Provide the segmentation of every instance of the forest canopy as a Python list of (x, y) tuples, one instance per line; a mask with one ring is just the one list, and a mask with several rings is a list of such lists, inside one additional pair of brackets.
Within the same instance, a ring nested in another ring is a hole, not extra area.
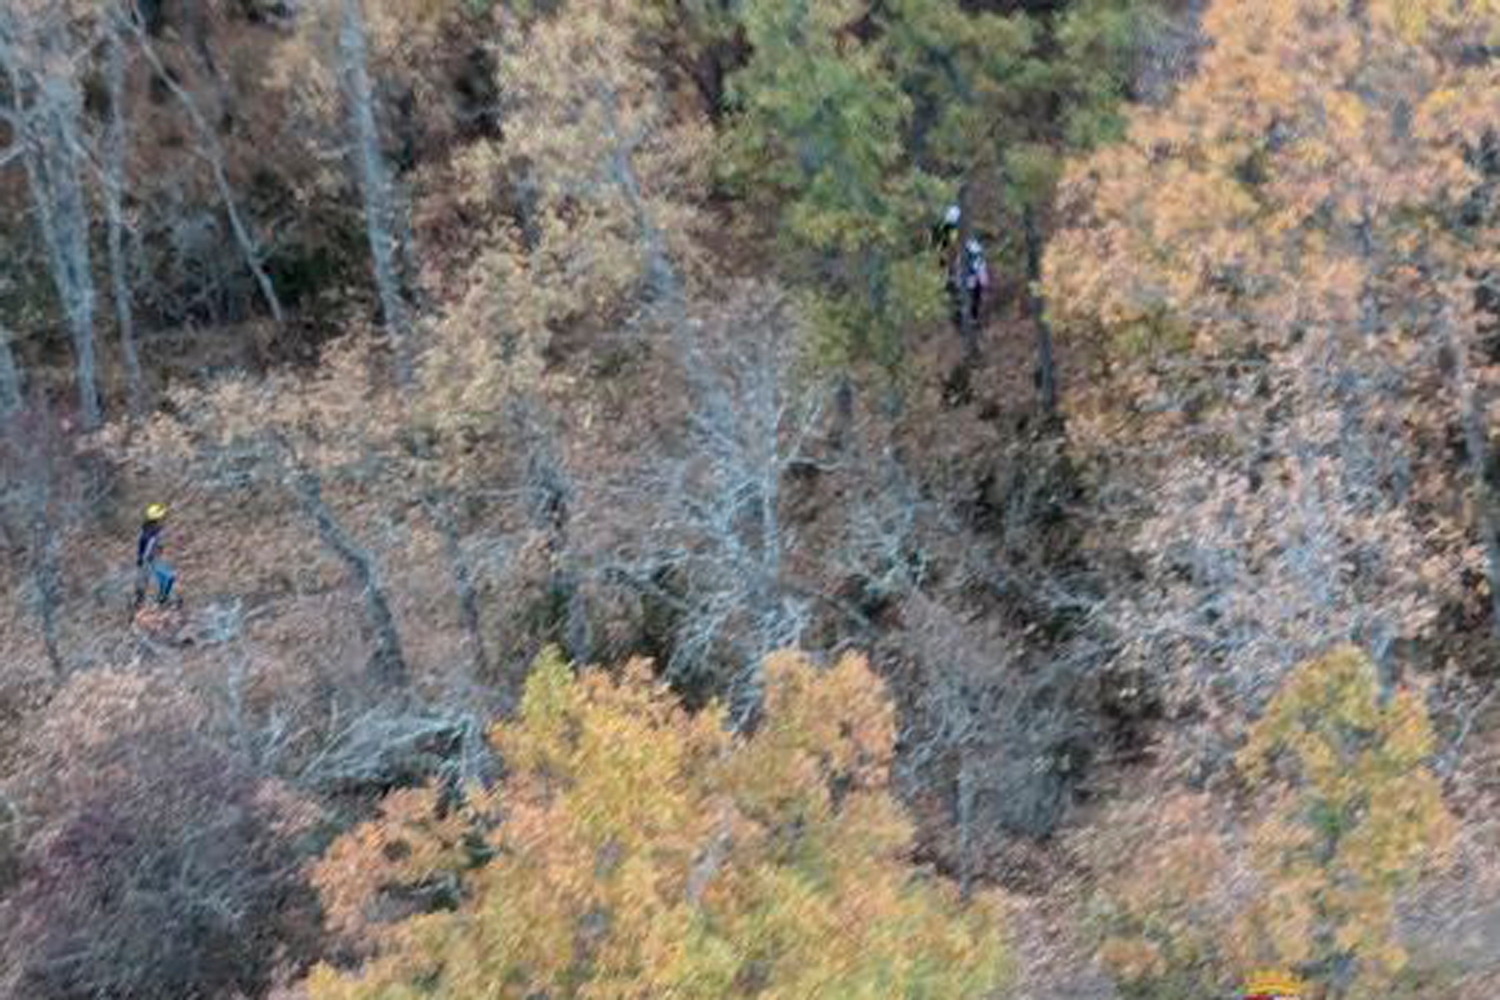
[(1500, 422), (1500, 2), (1452, 0), (10, 0), (0, 13), (0, 542), (9, 570), (0, 586), (0, 1000), (415, 997), (1182, 997), (1240, 994), (1266, 976), (1316, 998), (1493, 998), (1499, 988), (1500, 466), (1491, 442)]

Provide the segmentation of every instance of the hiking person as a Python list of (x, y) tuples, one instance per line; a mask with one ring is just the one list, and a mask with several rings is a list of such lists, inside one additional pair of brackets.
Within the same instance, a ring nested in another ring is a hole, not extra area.
[(169, 565), (160, 558), (161, 538), (167, 511), (166, 505), (152, 502), (146, 509), (143, 523), (138, 538), (136, 562), (137, 576), (134, 605), (138, 608), (144, 601), (150, 584), (154, 580), (156, 587), (156, 604), (165, 606), (170, 598), (176, 575)]
[(990, 284), (990, 277), (982, 246), (977, 239), (970, 238), (965, 245), (962, 277), (965, 306), (968, 310), (968, 320), (975, 325), (979, 325), (983, 298)]
[(933, 227), (931, 235), (932, 245), (937, 252), (940, 266), (946, 271), (950, 271), (951, 250), (958, 237), (961, 218), (961, 208), (956, 204), (951, 204), (946, 210), (942, 220)]

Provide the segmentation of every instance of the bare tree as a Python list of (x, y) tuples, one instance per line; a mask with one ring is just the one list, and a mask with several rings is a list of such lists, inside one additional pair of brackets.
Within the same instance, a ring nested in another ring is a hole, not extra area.
[(630, 133), (623, 128), (621, 121), (621, 97), (619, 91), (605, 75), (595, 81), (594, 93), (604, 113), (607, 174), (628, 207), (637, 230), (640, 243), (645, 252), (647, 289), (652, 295), (678, 312), (682, 308), (683, 289), (680, 275), (669, 251), (665, 235), (646, 200), (635, 164), (637, 153), (649, 136), (645, 131)]
[(406, 231), (395, 185), (383, 153), (374, 108), (375, 98), (368, 70), (367, 36), (362, 0), (343, 0), (339, 47), (346, 102), (353, 142), (352, 152), (363, 193), (365, 223), (375, 280), (387, 330), (393, 342), (398, 383), (405, 387), (411, 383), (414, 373), (412, 333), (408, 304), (402, 286), (400, 261), (406, 250), (403, 237)]
[(94, 347), (95, 295), (89, 240), (89, 213), (83, 178), (83, 154), (80, 137), (82, 102), (76, 67), (83, 55), (69, 44), (65, 11), (33, 11), (30, 18), (17, 7), (0, 11), (0, 63), (7, 76), (12, 107), (8, 116), (17, 134), (35, 214), (47, 254), (49, 269), (73, 344), (80, 419), (86, 428), (97, 427), (102, 418)]
[(1027, 266), (1027, 309), (1035, 326), (1037, 351), (1036, 379), (1040, 405), (1046, 417), (1056, 417), (1058, 400), (1057, 378), (1051, 329), (1046, 313), (1045, 301), (1040, 291), (1041, 279), (1042, 238), (1035, 219), (1035, 208), (1029, 204), (1024, 210), (1023, 223), (1025, 235)]
[(19, 372), (10, 343), (11, 333), (0, 325), (0, 421), (8, 420), (20, 407), (23, 399)]
[[(134, 454), (160, 475), (184, 475), (202, 486), (226, 487), (259, 480), (284, 489), (313, 527), (324, 546), (340, 560), (360, 586), (374, 646), (368, 668), (378, 689), (404, 688), (409, 672), (378, 559), (340, 519), (324, 492), (325, 482), (355, 477), (372, 466), (370, 445), (349, 409), (364, 404), (362, 380), (351, 372), (363, 359), (355, 357), (337, 377), (303, 381), (293, 376), (225, 379), (211, 387), (181, 395), (177, 422), (157, 422), (129, 444)], [(394, 419), (384, 410), (373, 422), (384, 428)]]
[(470, 560), (464, 552), (461, 535), (452, 510), (453, 498), (449, 491), (433, 487), (422, 496), (423, 506), (440, 537), (458, 600), (461, 620), (471, 644), (474, 677), (483, 677), (489, 667), (489, 657), (482, 626), (478, 593)]
[(125, 105), (127, 60), (123, 33), (126, 29), (119, 12), (110, 15), (106, 44), (107, 50), (105, 71), (109, 94), (109, 117), (105, 132), (102, 176), (105, 208), (108, 226), (107, 242), (112, 295), (131, 412), (138, 415), (145, 407), (145, 387), (136, 344), (133, 303), (125, 243), (127, 226), (124, 215), (124, 201), (127, 184), (126, 167), (129, 146), (128, 111)]
[(1490, 450), (1485, 415), (1486, 411), (1469, 371), (1471, 362), (1469, 336), (1464, 324), (1454, 316), (1451, 307), (1445, 300), (1438, 321), (1441, 335), (1450, 358), (1449, 376), (1460, 423), (1464, 436), (1466, 457), (1475, 498), (1477, 529), (1484, 554), (1491, 606), (1491, 630), (1500, 637), (1500, 527), (1497, 523), (1497, 500), (1490, 476)]
[(61, 647), (59, 609), (64, 595), (60, 536), (68, 492), (68, 459), (58, 452), (55, 426), (46, 409), (39, 404), (26, 408), (17, 408), (0, 431), (0, 469), (4, 470), (5, 487), (0, 490), (0, 531), (22, 554), (29, 602), (39, 624), (49, 664), (60, 680), (68, 671)]
[(283, 307), (263, 263), (264, 256), (260, 244), (241, 213), (228, 178), (224, 153), (215, 132), (206, 119), (195, 97), (181, 85), (157, 52), (145, 27), (146, 21), (136, 3), (132, 0), (131, 16), (128, 20), (138, 47), (154, 71), (183, 109), (198, 138), (198, 155), (206, 162), (228, 219), (231, 231), (247, 268), (251, 273), (274, 320), (279, 324), (284, 320)]
[(603, 6), (564, 20), (542, 19), (525, 28), (512, 13), (500, 13), (502, 26), (519, 41), (500, 60), (500, 92), (506, 96), (507, 114), (546, 125), (516, 130), (507, 147), (527, 162), (530, 184), (555, 202), (559, 193), (605, 225), (601, 238), (619, 239), (617, 252), (639, 263), (644, 296), (680, 313), (687, 290), (679, 266), (687, 222), (693, 218), (702, 183), (702, 128), (674, 112), (667, 87), (656, 70), (641, 63), (632, 47), (630, 22), (620, 11)]
[(1201, 743), (1191, 752), (1210, 766), (1226, 761), (1232, 736), (1216, 726), (1266, 702), (1288, 670), (1339, 642), (1358, 642), (1385, 666), (1395, 640), (1429, 631), (1441, 600), (1442, 566), (1402, 506), (1390, 473), (1404, 448), (1393, 430), (1363, 417), (1360, 398), (1375, 398), (1383, 361), (1362, 350), (1357, 329), (1306, 321), (1298, 344), (1268, 364), (1239, 366), (1218, 388), (1232, 404), (1213, 418), (1212, 431), (1222, 439), (1254, 443), (1249, 456), (1192, 455), (1192, 443), (1168, 457), (1149, 487), (1151, 511), (1133, 545), (1153, 583), (1133, 596), (1110, 595), (1104, 612), (1123, 641), (1118, 666), (1169, 679), (1167, 695), (1198, 707), (1210, 724), (1178, 727), (1174, 735)]
[(581, 570), (570, 540), (570, 522), (575, 495), (575, 485), (558, 447), (558, 432), (548, 411), (534, 399), (519, 399), (510, 407), (508, 416), (514, 435), (525, 443), (525, 470), (520, 492), (530, 529), (544, 538), (549, 561), (548, 591), (562, 602), (560, 627), (562, 643), (570, 659), (579, 663), (588, 662), (592, 652), (588, 613)]
[(312, 470), (294, 459), (288, 464), (290, 484), (304, 511), (314, 521), (321, 541), (343, 561), (360, 583), (376, 645), (370, 664), (372, 676), (383, 687), (398, 687), (404, 685), (409, 677), (399, 635), (375, 558), (346, 531), (323, 499), (321, 478)]
[(759, 703), (759, 661), (772, 650), (797, 646), (812, 618), (811, 599), (796, 586), (785, 562), (797, 539), (782, 517), (782, 479), (795, 464), (817, 464), (808, 447), (823, 410), (821, 393), (796, 386), (793, 376), (793, 318), (774, 289), (757, 286), (738, 288), (713, 328), (702, 325), (675, 338), (691, 401), (682, 455), (657, 462), (623, 492), (647, 515), (637, 531), (619, 547), (608, 569), (669, 608), (675, 623), (667, 672), (679, 684), (729, 690), (740, 722), (746, 721)]
[(31, 507), (29, 521), (30, 533), (32, 600), (37, 616), (41, 623), (45, 650), (54, 673), (60, 678), (67, 674), (67, 666), (62, 654), (58, 614), (63, 596), (63, 583), (60, 556), (60, 541), (57, 527), (50, 515), (50, 493), (44, 475), (36, 477), (25, 501)]

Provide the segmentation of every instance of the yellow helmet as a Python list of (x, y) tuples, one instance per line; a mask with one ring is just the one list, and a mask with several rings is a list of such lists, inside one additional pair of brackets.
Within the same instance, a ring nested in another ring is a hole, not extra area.
[(145, 519), (148, 521), (158, 521), (164, 519), (167, 513), (167, 508), (164, 504), (158, 503), (152, 503), (147, 506), (145, 510)]

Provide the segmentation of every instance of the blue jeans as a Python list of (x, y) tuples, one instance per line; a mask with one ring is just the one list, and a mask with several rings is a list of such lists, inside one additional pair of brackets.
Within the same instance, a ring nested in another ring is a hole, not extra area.
[(169, 597), (175, 581), (175, 574), (169, 565), (159, 561), (153, 560), (148, 567), (157, 587), (157, 603), (166, 603)]

